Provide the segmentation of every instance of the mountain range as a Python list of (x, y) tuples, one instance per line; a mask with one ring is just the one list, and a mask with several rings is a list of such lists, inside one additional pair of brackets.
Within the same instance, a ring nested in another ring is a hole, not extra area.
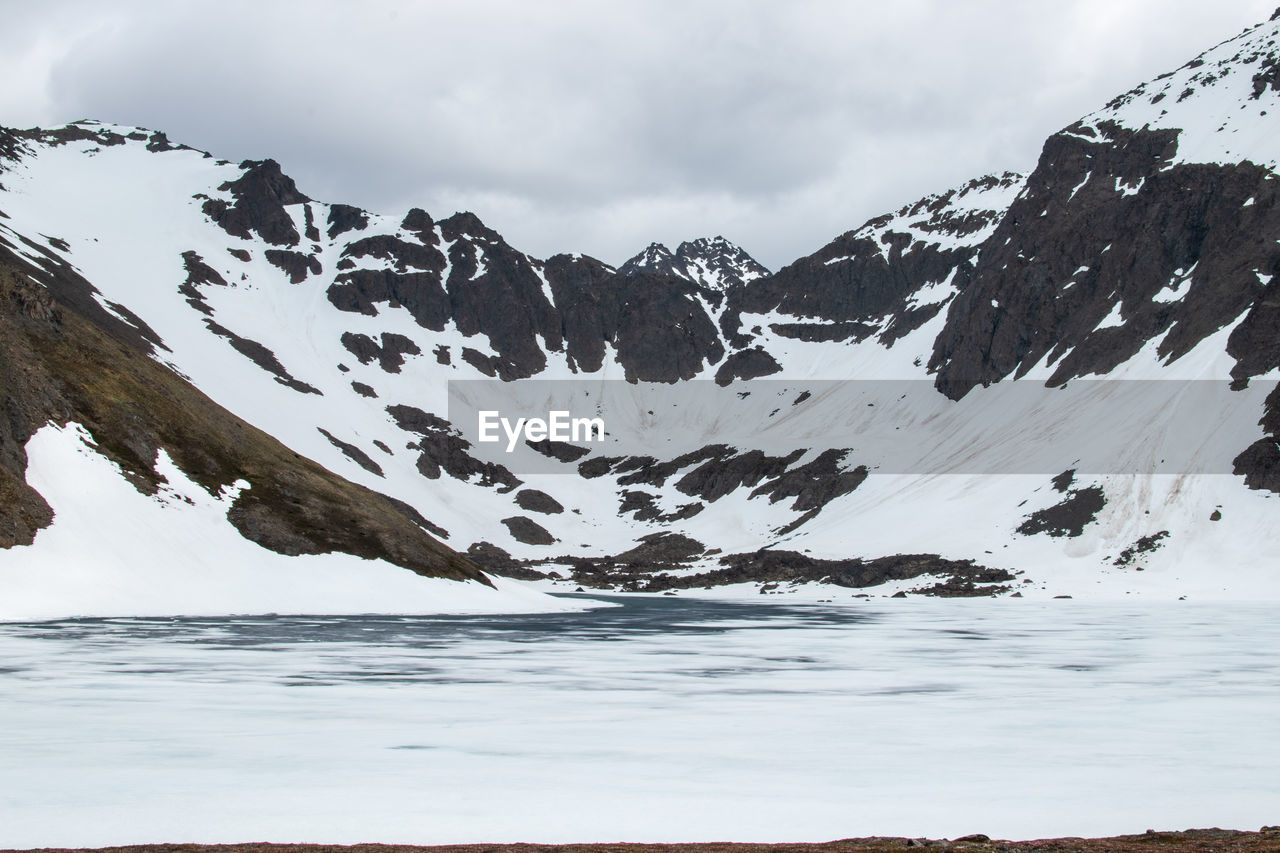
[[(848, 595), (1266, 597), (1280, 593), (1280, 560), (1269, 545), (1280, 487), (1280, 301), (1274, 280), (1280, 269), (1280, 10), (1270, 19), (1122, 95), (1048, 138), (1032, 172), (985, 175), (870, 220), (773, 273), (723, 237), (648, 247), (618, 267), (576, 253), (532, 258), (468, 212), (437, 220), (421, 208), (388, 215), (312, 199), (272, 160), (231, 163), (148, 130), (85, 120), (53, 129), (0, 130), (0, 384), (0, 615), (16, 618), (87, 614), (488, 609), (567, 606), (536, 590), (594, 588), (657, 592), (722, 588), (825, 598)], [(608, 443), (529, 438), (514, 457), (479, 441), (473, 410), (484, 399), (524, 417), (562, 405), (607, 423)]]

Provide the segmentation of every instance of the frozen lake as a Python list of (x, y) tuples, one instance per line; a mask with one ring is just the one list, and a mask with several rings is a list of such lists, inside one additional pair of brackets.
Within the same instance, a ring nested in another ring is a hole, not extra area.
[(1280, 626), (1273, 605), (1169, 603), (1139, 606), (1077, 602), (917, 601), (795, 606), (655, 597), (579, 613), (498, 617), (122, 619), (0, 625), (0, 847), (98, 845), (153, 841), (364, 841), (821, 840), (869, 834), (952, 836), (976, 831), (1002, 837), (1116, 833), (1213, 825), (1251, 830), (1280, 820)]

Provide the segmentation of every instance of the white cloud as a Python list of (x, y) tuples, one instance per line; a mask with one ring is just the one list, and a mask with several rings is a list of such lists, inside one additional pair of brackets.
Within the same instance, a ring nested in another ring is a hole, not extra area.
[(5, 125), (48, 123), (87, 116), (150, 127), (229, 159), (275, 157), (309, 194), (391, 212), (417, 204), (440, 216), (471, 208), (518, 247), (537, 255), (583, 250), (616, 264), (654, 238), (670, 242), (718, 232), (742, 243), (771, 267), (780, 265), (889, 208), (987, 171), (1031, 168), (1043, 137), (1134, 84), (1269, 16), (1271, 0), (1208, 4), (1193, 0), (1083, 0), (1044, 5), (1001, 0), (881, 2), (725, 0), (530, 3), (517, 0), (412, 3), (240, 2), (212, 3), (54, 4), (7, 15), (0, 70), (10, 82), (0, 97)]

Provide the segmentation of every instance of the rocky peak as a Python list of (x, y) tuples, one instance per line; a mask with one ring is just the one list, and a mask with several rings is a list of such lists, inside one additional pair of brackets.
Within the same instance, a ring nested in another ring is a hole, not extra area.
[(483, 223), (478, 216), (468, 210), (454, 214), (438, 223), (446, 240), (455, 241), (463, 237), (490, 243), (504, 243), (502, 237)]
[(677, 264), (675, 256), (668, 247), (661, 243), (653, 242), (643, 251), (630, 259), (619, 268), (619, 273), (625, 275), (634, 275), (642, 272), (647, 272), (681, 276), (682, 274)]
[(715, 290), (724, 290), (732, 286), (740, 286), (752, 280), (769, 275), (769, 271), (741, 248), (721, 236), (682, 242), (674, 254), (662, 243), (654, 243), (620, 267), (619, 272), (624, 275), (633, 275), (643, 272), (673, 275)]
[(284, 174), (276, 160), (269, 159), (260, 161), (246, 160), (239, 165), (243, 172), (241, 178), (223, 183), (217, 190), (231, 194), (233, 201), (205, 197), (202, 210), (208, 217), (230, 235), (249, 240), (254, 232), (267, 243), (277, 246), (297, 246), (301, 240), (291, 216), (285, 209), (287, 205), (304, 204), (312, 200), (299, 191), (291, 178)]
[(1112, 99), (1104, 108), (1084, 118), (1073, 130), (1085, 139), (1096, 138), (1105, 122), (1114, 122), (1129, 130), (1155, 129), (1180, 131), (1176, 162), (1234, 164), (1247, 160), (1274, 170), (1280, 162), (1272, 141), (1280, 131), (1280, 19), (1273, 16), (1271, 20), (1254, 26), (1204, 52), (1174, 70), (1164, 73)]

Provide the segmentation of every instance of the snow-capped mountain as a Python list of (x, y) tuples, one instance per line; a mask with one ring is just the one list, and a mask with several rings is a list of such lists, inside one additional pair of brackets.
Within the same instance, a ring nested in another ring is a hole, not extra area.
[[(56, 599), (57, 590), (29, 580), (74, 539), (124, 576), (133, 571), (127, 545), (88, 523), (107, 496), (57, 487), (56, 471), (112, 470), (148, 501), (230, 529), (286, 563), (306, 555), (347, 554), (450, 578), (490, 575), (652, 591), (752, 583), (767, 591), (1057, 595), (1280, 595), (1280, 562), (1266, 546), (1280, 495), (1280, 316), (1273, 281), (1280, 268), (1278, 22), (1274, 17), (1050, 136), (1032, 173), (987, 175), (875, 218), (772, 274), (723, 237), (649, 248), (617, 268), (583, 255), (527, 256), (468, 212), (437, 220), (421, 209), (388, 215), (311, 199), (271, 160), (232, 164), (145, 130), (82, 121), (56, 130), (0, 131), (0, 264), (4, 271), (8, 410), (0, 492), (0, 587), (19, 564), (33, 590)], [(531, 416), (560, 406), (607, 423), (608, 441), (511, 440), (514, 455), (478, 439), (476, 414), (488, 405)]]
[(720, 236), (682, 242), (674, 254), (663, 244), (655, 242), (621, 266), (618, 272), (628, 275), (644, 272), (681, 277), (693, 283), (718, 291), (723, 291), (769, 275), (769, 270), (753, 258), (745, 250)]

